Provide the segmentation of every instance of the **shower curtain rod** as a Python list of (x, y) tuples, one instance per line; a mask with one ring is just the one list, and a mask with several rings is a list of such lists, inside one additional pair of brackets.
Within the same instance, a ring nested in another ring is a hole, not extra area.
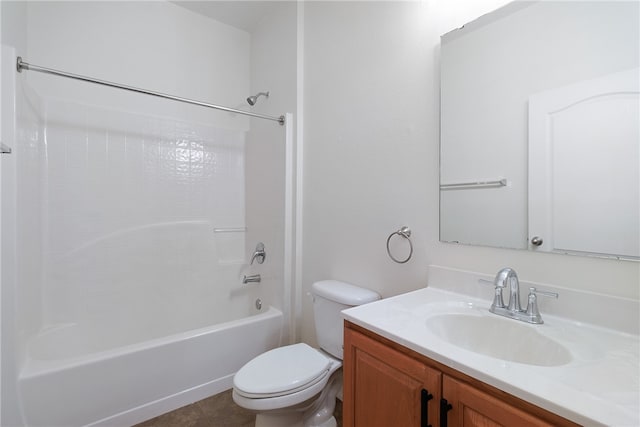
[(278, 122), (281, 126), (285, 124), (285, 118), (284, 114), (278, 117), (259, 114), (204, 102), (139, 88), (115, 83), (107, 81), (70, 73), (27, 63), (23, 61), (21, 57), (17, 57), (17, 62), (16, 67), (18, 72), (22, 72), (23, 70), (34, 71), (78, 80), (133, 92), (149, 95), (181, 102), (229, 112)]

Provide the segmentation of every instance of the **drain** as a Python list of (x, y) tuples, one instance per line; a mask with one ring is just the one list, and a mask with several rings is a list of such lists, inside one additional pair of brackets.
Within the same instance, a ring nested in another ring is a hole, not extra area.
[(262, 302), (260, 298), (257, 298), (255, 302), (255, 306), (257, 310), (261, 310), (262, 306)]

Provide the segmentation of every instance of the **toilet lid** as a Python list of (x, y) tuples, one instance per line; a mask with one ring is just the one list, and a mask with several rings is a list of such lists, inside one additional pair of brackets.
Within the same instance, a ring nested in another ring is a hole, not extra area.
[(273, 349), (260, 355), (249, 362), (238, 371), (234, 377), (234, 386), (236, 390), (248, 395), (265, 395), (272, 396), (286, 394), (291, 391), (302, 388), (310, 383), (315, 383), (318, 378), (326, 375), (331, 365), (330, 359), (324, 356), (318, 351), (303, 343)]

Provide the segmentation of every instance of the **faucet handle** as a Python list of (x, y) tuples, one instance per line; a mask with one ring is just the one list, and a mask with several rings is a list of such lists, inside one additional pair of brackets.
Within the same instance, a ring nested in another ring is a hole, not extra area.
[(494, 299), (492, 303), (492, 308), (505, 308), (506, 306), (503, 299), (502, 290), (505, 288), (504, 283), (496, 283), (492, 281), (484, 279), (478, 279), (478, 282), (482, 284), (490, 285), (495, 287)]
[(258, 263), (259, 264), (263, 264), (265, 260), (266, 256), (265, 245), (261, 242), (259, 242), (256, 246), (255, 250), (252, 256), (250, 263), (251, 266), (256, 258)]
[(538, 308), (537, 299), (537, 295), (548, 297), (556, 298), (560, 297), (558, 293), (546, 291), (538, 290), (534, 287), (529, 288), (528, 302), (526, 312), (530, 319), (531, 323), (540, 324), (544, 323), (541, 316)]
[(495, 287), (494, 299), (492, 303), (492, 308), (505, 308), (506, 306), (504, 303), (502, 291), (504, 287), (498, 286)]
[(558, 293), (547, 291), (539, 290), (535, 287), (531, 287), (529, 288), (530, 294), (539, 295), (547, 297), (551, 297), (557, 299), (558, 299), (559, 295)]

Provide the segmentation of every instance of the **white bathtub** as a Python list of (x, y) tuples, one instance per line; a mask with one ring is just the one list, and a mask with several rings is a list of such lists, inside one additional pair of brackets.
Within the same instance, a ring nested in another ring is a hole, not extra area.
[(233, 374), (243, 365), (258, 354), (280, 345), (283, 321), (281, 311), (270, 307), (262, 313), (212, 326), (175, 334), (165, 337), (109, 349), (101, 340), (91, 340), (88, 331), (71, 324), (44, 331), (30, 342), (26, 361), (18, 379), (24, 418), (28, 426), (64, 427), (81, 426), (124, 426), (131, 425), (225, 390), (231, 388)]

